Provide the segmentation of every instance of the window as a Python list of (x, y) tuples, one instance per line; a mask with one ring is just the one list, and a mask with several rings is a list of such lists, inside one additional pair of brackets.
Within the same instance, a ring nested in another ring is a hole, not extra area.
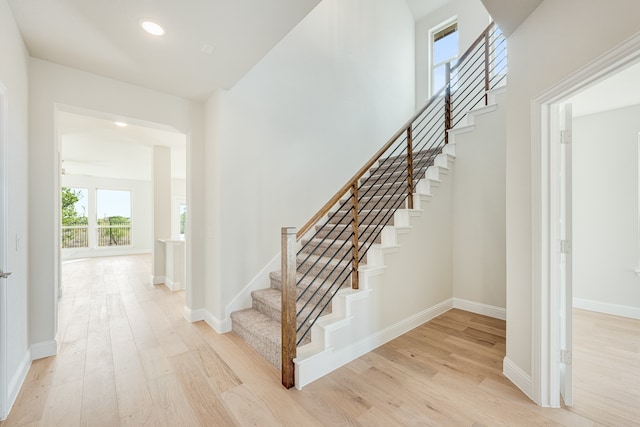
[(131, 226), (131, 196), (130, 191), (116, 190), (105, 190), (97, 189), (97, 241), (99, 247), (110, 246), (125, 246), (131, 244), (131, 238), (130, 234)]
[(431, 93), (433, 94), (440, 90), (446, 83), (446, 64), (449, 62), (454, 62), (458, 55), (458, 31), (457, 22), (451, 21), (430, 32), (431, 38), (430, 42), (431, 54)]
[(181, 237), (184, 237), (185, 233), (186, 216), (187, 212), (187, 208), (186, 204), (181, 203), (179, 206), (179, 233)]
[(88, 189), (84, 188), (79, 188), (61, 187), (61, 205), (62, 209), (61, 216), (61, 230), (62, 248), (81, 248), (88, 247)]

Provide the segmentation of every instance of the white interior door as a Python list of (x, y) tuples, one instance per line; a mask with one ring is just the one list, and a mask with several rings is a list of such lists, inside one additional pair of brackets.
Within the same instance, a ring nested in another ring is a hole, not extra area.
[(572, 260), (572, 252), (571, 247), (572, 241), (572, 104), (562, 104), (560, 108), (560, 127), (561, 131), (560, 146), (560, 219), (559, 217), (561, 243), (560, 258), (560, 345), (560, 392), (565, 405), (573, 406), (572, 387)]

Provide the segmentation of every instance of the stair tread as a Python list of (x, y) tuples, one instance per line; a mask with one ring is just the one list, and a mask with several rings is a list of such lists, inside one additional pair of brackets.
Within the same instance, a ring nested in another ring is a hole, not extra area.
[[(273, 313), (281, 313), (281, 301), (282, 295), (280, 290), (269, 288), (257, 290), (252, 292), (252, 298), (267, 307)], [(304, 300), (296, 301), (296, 313), (298, 313), (298, 323), (300, 324), (301, 319), (306, 318), (310, 313), (315, 312), (315, 304), (310, 304), (305, 307), (306, 301)], [(331, 307), (329, 304), (322, 314), (327, 314), (331, 312)], [(266, 313), (261, 313), (266, 315), (277, 322), (278, 320)]]
[(234, 326), (244, 327), (244, 325), (251, 325), (250, 328), (244, 328), (255, 335), (259, 335), (271, 342), (279, 346), (281, 342), (281, 323), (253, 308), (248, 308), (231, 313), (231, 316)]

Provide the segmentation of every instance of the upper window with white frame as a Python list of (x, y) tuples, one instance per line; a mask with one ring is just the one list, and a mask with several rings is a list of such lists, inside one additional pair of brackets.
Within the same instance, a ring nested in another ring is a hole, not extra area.
[(431, 94), (434, 94), (444, 86), (446, 81), (446, 64), (450, 62), (453, 63), (458, 56), (458, 26), (456, 20), (450, 20), (430, 31), (430, 53), (431, 63), (430, 84)]

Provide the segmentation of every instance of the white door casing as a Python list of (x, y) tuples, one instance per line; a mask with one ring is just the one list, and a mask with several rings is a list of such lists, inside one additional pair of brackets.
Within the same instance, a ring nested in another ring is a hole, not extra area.
[(559, 152), (560, 164), (560, 198), (559, 202), (560, 212), (559, 218), (560, 236), (558, 259), (559, 267), (560, 307), (559, 311), (560, 321), (560, 352), (558, 365), (560, 373), (560, 393), (566, 406), (573, 406), (572, 386), (572, 285), (572, 198), (572, 108), (571, 104), (561, 104), (560, 109), (560, 141), (556, 148)]
[[(8, 107), (5, 88), (0, 81), (0, 272), (7, 272), (7, 250), (8, 228), (7, 178), (6, 174), (8, 167), (7, 121)], [(0, 420), (6, 419), (8, 409), (7, 348), (7, 287), (9, 282), (9, 278), (0, 278)]]
[(542, 406), (559, 407), (561, 394), (561, 372), (560, 365), (562, 327), (559, 314), (562, 300), (568, 297), (559, 282), (560, 272), (559, 242), (562, 238), (558, 220), (560, 213), (560, 160), (559, 150), (555, 150), (554, 138), (559, 138), (559, 104), (588, 87), (640, 60), (640, 37), (639, 33), (557, 83), (531, 101), (531, 190), (532, 310), (532, 354), (531, 375), (533, 400)]

